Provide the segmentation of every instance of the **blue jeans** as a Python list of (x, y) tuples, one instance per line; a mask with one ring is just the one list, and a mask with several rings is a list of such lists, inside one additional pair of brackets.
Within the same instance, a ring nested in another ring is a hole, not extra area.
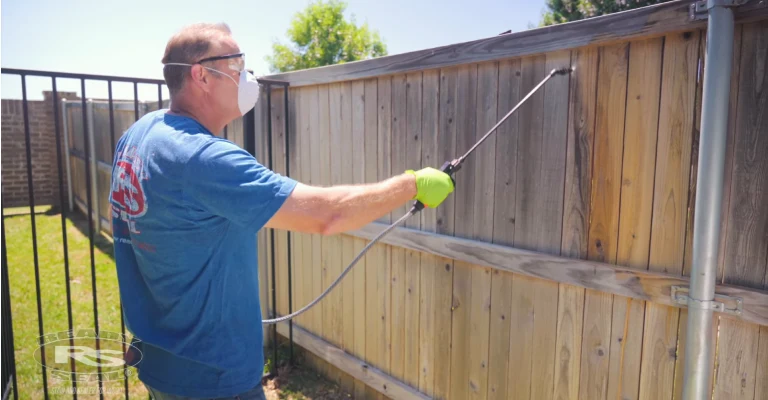
[[(247, 391), (234, 396), (215, 399), (216, 400), (267, 400), (260, 382), (257, 386)], [(147, 388), (153, 400), (198, 400), (199, 398), (186, 397), (163, 393), (157, 390), (152, 388), (148, 385), (144, 384)]]

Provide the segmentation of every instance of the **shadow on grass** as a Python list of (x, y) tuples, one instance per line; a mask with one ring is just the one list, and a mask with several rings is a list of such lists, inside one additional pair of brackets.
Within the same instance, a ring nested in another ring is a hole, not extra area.
[(99, 249), (99, 250), (107, 255), (114, 261), (114, 250), (112, 241), (105, 232), (96, 232), (96, 228), (95, 224), (89, 227), (88, 218), (80, 212), (76, 211), (74, 212), (67, 212), (66, 216), (75, 228), (85, 237), (89, 237), (89, 231), (93, 228), (93, 241), (94, 247)]
[[(85, 237), (90, 238), (89, 231), (92, 227), (93, 231), (93, 237), (94, 247), (107, 255), (114, 261), (114, 252), (113, 243), (110, 237), (104, 232), (95, 232), (96, 226), (89, 227), (87, 216), (76, 210), (72, 212), (67, 211), (65, 216), (74, 227)], [(30, 216), (29, 207), (16, 207), (12, 208), (3, 208), (4, 219), (10, 219)], [(58, 206), (38, 206), (35, 206), (35, 215), (56, 216), (60, 216), (63, 210)]]

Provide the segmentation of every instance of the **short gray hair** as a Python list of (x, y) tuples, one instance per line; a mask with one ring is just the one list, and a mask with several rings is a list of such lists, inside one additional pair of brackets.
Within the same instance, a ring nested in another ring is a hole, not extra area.
[[(162, 64), (175, 63), (193, 64), (208, 53), (212, 44), (224, 36), (231, 36), (231, 31), (228, 25), (224, 23), (198, 23), (184, 27), (169, 39), (162, 60)], [(171, 94), (177, 93), (183, 86), (185, 80), (189, 73), (189, 67), (176, 65), (165, 65), (163, 71), (164, 78)]]

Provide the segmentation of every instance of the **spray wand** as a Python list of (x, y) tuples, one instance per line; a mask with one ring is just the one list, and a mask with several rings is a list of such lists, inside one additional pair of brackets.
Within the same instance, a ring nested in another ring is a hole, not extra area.
[[(303, 313), (312, 307), (325, 297), (333, 288), (339, 284), (344, 277), (369, 249), (394, 228), (408, 218), (424, 209), (425, 205), (417, 200), (409, 211), (379, 234), (369, 243), (362, 250), (345, 269), (339, 277), (319, 296), (311, 302), (302, 308), (288, 315), (274, 319), (262, 320), (263, 325), (275, 324), (280, 322), (289, 320)], [(462, 156), (451, 161), (446, 161), (439, 170), (449, 175), (453, 181), (453, 176), (461, 167), (466, 158), (475, 150), (504, 122), (551, 78), (556, 75), (567, 75), (572, 73), (576, 69), (573, 67), (562, 67), (564, 68), (554, 69), (535, 87), (513, 108), (500, 120), (479, 140)]]

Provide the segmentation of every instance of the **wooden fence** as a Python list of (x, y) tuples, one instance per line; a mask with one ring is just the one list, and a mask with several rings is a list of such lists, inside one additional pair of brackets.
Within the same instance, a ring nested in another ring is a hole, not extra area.
[[(268, 160), (267, 122), (271, 122), (273, 169), (312, 185), (375, 182), (412, 168), (437, 167), (465, 151), (554, 67), (576, 66), (573, 76), (553, 78), (469, 158), (456, 177), (457, 190), (440, 208), (425, 210), (376, 245), (328, 297), (294, 322), (294, 340), (309, 351), (312, 364), (360, 398), (541, 399), (674, 399), (681, 398), (687, 310), (671, 298), (675, 287), (688, 287), (691, 261), (706, 21), (688, 21), (688, 2), (674, 2), (616, 15), (407, 54), (268, 77), (290, 81), (288, 110), (284, 109), (282, 89), (272, 89), (272, 121), (266, 121), (266, 101), (261, 100), (257, 115), (258, 158)], [(768, 399), (768, 182), (768, 9), (755, 5), (737, 10), (717, 293), (741, 298), (741, 314), (717, 314), (713, 399)], [(293, 311), (319, 295), (377, 232), (406, 211), (405, 205), (371, 226), (342, 235), (324, 236), (278, 231), (259, 233), (261, 277), (268, 282), (273, 243), (278, 314), (289, 312), (288, 272), (291, 267)], [(263, 304), (272, 299), (262, 282)], [(280, 324), (277, 331), (288, 336), (288, 324)]]

